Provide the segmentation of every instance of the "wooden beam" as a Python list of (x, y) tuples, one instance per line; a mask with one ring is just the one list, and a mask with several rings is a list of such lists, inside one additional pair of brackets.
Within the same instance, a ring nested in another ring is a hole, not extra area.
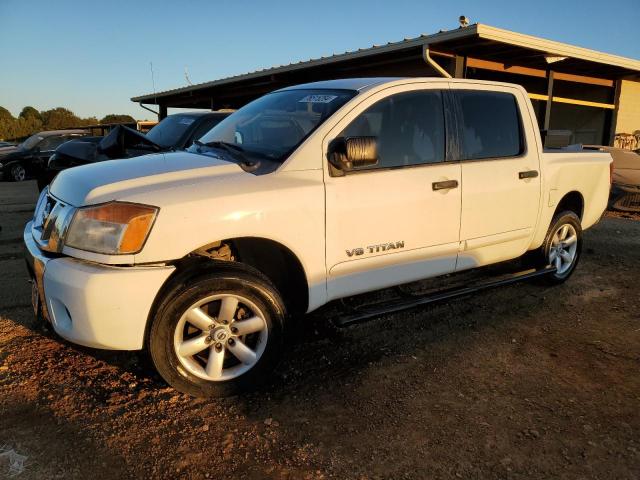
[(552, 101), (555, 102), (561, 103), (578, 105), (598, 108), (611, 109), (615, 110), (615, 105), (611, 104), (573, 99), (561, 97), (553, 97)]
[[(469, 57), (467, 60), (467, 67), (470, 67), (507, 73), (511, 73), (539, 77), (544, 79), (547, 75), (545, 70), (528, 67), (512, 65), (506, 63)], [(559, 80), (587, 84), (603, 86), (613, 88), (615, 84), (614, 80), (596, 77), (581, 75), (555, 72), (555, 80)]]
[(587, 84), (598, 85), (613, 88), (615, 84), (614, 80), (580, 75), (571, 74), (556, 72), (555, 77), (556, 80), (560, 80), (573, 82)]
[[(552, 99), (553, 102), (569, 104), (599, 108), (610, 109), (615, 110), (617, 105), (611, 104), (596, 102), (587, 101), (562, 97), (553, 96)], [(549, 97), (548, 95), (538, 94), (532, 93), (528, 93), (528, 97), (533, 100), (548, 101)]]
[(511, 73), (531, 76), (543, 78), (546, 78), (546, 70), (538, 69), (528, 67), (507, 65), (503, 63), (475, 58), (469, 57), (467, 59), (467, 67), (504, 72), (505, 73)]
[(451, 53), (440, 52), (431, 50), (430, 53), (432, 55), (436, 56), (440, 56), (449, 58), (453, 58), (457, 56), (456, 55)]

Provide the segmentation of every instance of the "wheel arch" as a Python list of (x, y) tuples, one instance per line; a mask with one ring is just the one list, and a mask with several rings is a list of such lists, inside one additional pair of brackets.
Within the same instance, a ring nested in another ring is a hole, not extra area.
[[(306, 312), (309, 305), (309, 286), (306, 273), (299, 258), (286, 246), (279, 242), (261, 237), (238, 237), (213, 242), (196, 249), (174, 263), (176, 269), (166, 281), (158, 293), (151, 309), (147, 325), (147, 332), (156, 313), (165, 299), (171, 296), (175, 290), (191, 279), (224, 269), (248, 268), (257, 270), (271, 281), (281, 294), (289, 314), (298, 315)], [(214, 253), (227, 246), (231, 247), (231, 256), (226, 258), (215, 257)], [(206, 251), (211, 252), (210, 256), (202, 254)]]
[(558, 203), (556, 208), (552, 217), (553, 218), (560, 212), (567, 210), (574, 212), (578, 216), (581, 221), (584, 214), (584, 196), (578, 191), (574, 190), (565, 194)]
[(237, 260), (241, 263), (251, 266), (266, 275), (274, 284), (283, 297), (288, 311), (294, 314), (301, 314), (307, 311), (309, 304), (309, 285), (304, 267), (297, 255), (289, 248), (281, 243), (270, 239), (259, 237), (243, 237), (227, 240), (232, 244), (232, 249), (238, 256)]
[[(13, 181), (15, 180), (11, 177), (13, 170), (16, 166), (21, 166), (24, 170), (27, 177), (29, 174), (29, 169), (26, 164), (22, 159), (17, 159), (15, 160), (11, 160), (3, 166), (3, 180), (8, 180)], [(6, 177), (10, 177), (12, 178), (4, 178)]]

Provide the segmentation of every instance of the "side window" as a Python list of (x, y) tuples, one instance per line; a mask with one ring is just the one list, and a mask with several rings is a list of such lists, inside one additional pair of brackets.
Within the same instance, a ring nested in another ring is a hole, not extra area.
[(65, 136), (49, 136), (44, 139), (39, 145), (41, 151), (51, 151), (56, 149), (60, 145), (70, 139)]
[[(189, 140), (190, 143), (193, 143), (193, 141), (198, 140), (203, 136), (223, 119), (225, 117), (219, 116), (221, 117), (214, 117), (204, 120), (196, 129)], [(187, 147), (191, 145), (186, 145)]]
[(461, 139), (461, 160), (496, 158), (517, 156), (524, 152), (524, 144), (520, 116), (516, 99), (512, 94), (499, 92), (452, 90), (457, 99), (460, 118), (459, 130)]
[(402, 93), (388, 97), (374, 104), (357, 117), (349, 126), (344, 129), (340, 136), (344, 137), (363, 136), (377, 136), (378, 146), (378, 165), (362, 169), (390, 168), (431, 163), (443, 162), (445, 157), (445, 124), (441, 91), (429, 90)]

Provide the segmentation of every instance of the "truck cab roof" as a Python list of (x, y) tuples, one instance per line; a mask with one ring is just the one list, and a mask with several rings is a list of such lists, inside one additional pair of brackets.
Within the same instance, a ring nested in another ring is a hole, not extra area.
[(319, 81), (296, 85), (283, 88), (276, 91), (283, 91), (305, 89), (320, 89), (349, 90), (361, 92), (377, 87), (408, 83), (448, 83), (495, 86), (524, 89), (518, 85), (502, 82), (471, 79), (446, 78), (442, 77), (364, 77), (362, 78), (350, 78)]

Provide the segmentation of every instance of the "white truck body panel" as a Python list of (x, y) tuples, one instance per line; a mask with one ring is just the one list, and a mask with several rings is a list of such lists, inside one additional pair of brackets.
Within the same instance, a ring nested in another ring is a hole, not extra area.
[[(579, 192), (584, 200), (583, 229), (596, 224), (607, 204), (610, 156), (601, 152), (544, 153), (533, 109), (522, 87), (488, 82), (424, 78), (358, 82), (345, 80), (361, 92), (320, 125), (275, 172), (263, 175), (247, 173), (234, 163), (185, 152), (156, 155), (87, 165), (62, 172), (51, 186), (52, 195), (77, 207), (117, 200), (157, 206), (160, 210), (143, 250), (134, 255), (105, 255), (64, 247), (69, 262), (90, 262), (113, 266), (164, 265), (182, 258), (204, 245), (227, 239), (255, 237), (276, 241), (295, 255), (303, 267), (309, 291), (308, 312), (333, 299), (515, 258), (541, 245), (559, 201), (569, 192)], [(453, 90), (457, 88), (508, 92), (514, 94), (520, 110), (527, 149), (523, 155), (504, 159), (437, 163), (337, 177), (331, 176), (326, 154), (330, 141), (370, 105), (383, 98), (401, 92), (428, 89)], [(107, 284), (111, 301), (121, 305), (103, 310), (94, 307), (92, 292), (85, 294), (82, 321), (97, 325), (112, 322), (113, 308), (127, 310), (127, 298), (116, 283)], [(132, 338), (144, 331), (150, 302), (126, 321), (139, 323)], [(141, 337), (111, 344), (102, 340), (93, 342), (110, 348), (139, 348)], [(460, 188), (434, 191), (431, 183), (457, 179)], [(517, 173), (528, 170), (541, 172), (537, 178), (519, 179)], [(47, 283), (50, 290), (63, 288), (52, 277)], [(374, 246), (401, 243), (403, 247), (383, 249)], [(363, 255), (349, 255), (355, 248), (367, 249)], [(158, 291), (162, 282), (152, 282), (148, 288)], [(161, 279), (167, 272), (163, 269), (155, 278)], [(76, 288), (74, 295), (83, 296), (82, 290)], [(340, 82), (324, 82), (335, 87)]]

